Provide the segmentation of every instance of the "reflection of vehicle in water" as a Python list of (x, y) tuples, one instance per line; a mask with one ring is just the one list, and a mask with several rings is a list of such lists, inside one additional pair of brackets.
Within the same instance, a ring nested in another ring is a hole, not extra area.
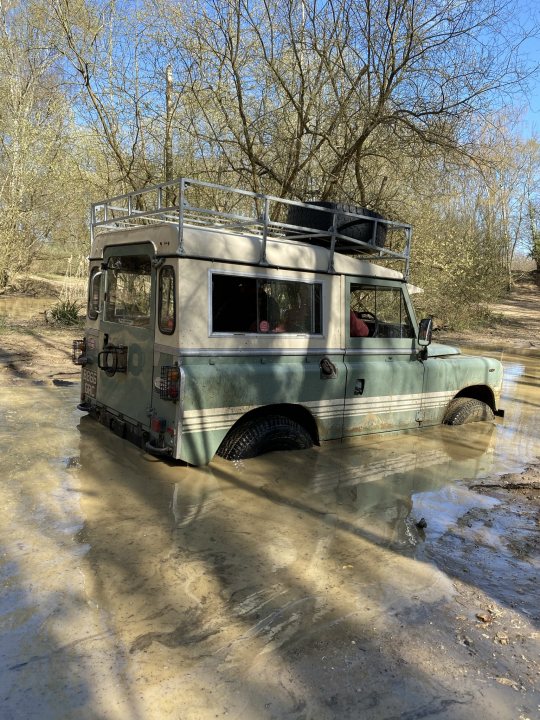
[[(322, 208), (182, 179), (174, 184), (179, 204), (164, 208), (165, 185), (94, 204), (86, 337), (74, 345), (74, 360), (83, 366), (81, 407), (120, 435), (145, 446), (153, 454), (181, 459), (195, 465), (208, 463), (216, 452), (229, 460), (246, 458), (272, 450), (305, 448), (325, 441), (375, 432), (491, 418), (498, 410), (503, 368), (497, 360), (461, 356), (457, 349), (431, 343), (430, 321), (416, 322), (405, 274), (386, 266), (396, 260), (408, 267), (411, 227), (392, 222), (359, 208), (335, 205)], [(353, 332), (352, 314), (367, 331)]]
[[(353, 447), (341, 448), (336, 445), (323, 452), (276, 454), (247, 463), (227, 463), (220, 460), (205, 467), (183, 467), (161, 462), (128, 447), (121, 453), (122, 442), (88, 417), (81, 418), (80, 464), (77, 485), (85, 524), (77, 538), (86, 553), (85, 565), (95, 584), (95, 599), (101, 607), (119, 607), (115, 617), (131, 617), (127, 645), (139, 638), (172, 647), (194, 636), (208, 637), (209, 630), (219, 630), (200, 651), (214, 658), (220, 651), (229, 658), (230, 642), (241, 651), (248, 641), (257, 652), (268, 652), (285, 642), (307, 643), (343, 618), (366, 606), (375, 610), (405, 601), (420, 593), (431, 601), (438, 591), (434, 571), (410, 560), (422, 552), (411, 512), (411, 493), (440, 487), (452, 473), (438, 442), (438, 428), (424, 433), (395, 434), (381, 439), (363, 438)], [(423, 459), (433, 462), (437, 448), (440, 456), (431, 473), (422, 468)], [(157, 598), (157, 611), (148, 617), (148, 597)], [(381, 463), (381, 445), (393, 457)]]
[[(457, 487), (456, 483), (490, 473), (493, 464), (496, 427), (491, 424), (477, 423), (471, 430), (469, 443), (464, 448), (463, 433), (452, 427), (433, 428), (419, 436), (415, 433), (390, 436), (383, 445), (364, 443), (360, 454), (357, 445), (329, 447), (325, 453), (309, 454), (305, 461), (296, 454), (285, 461), (278, 456), (253, 464), (238, 463), (224, 476), (222, 467), (188, 468), (182, 470), (182, 481), (176, 484), (171, 507), (177, 529), (195, 528), (215, 514), (227, 499), (227, 488), (243, 489), (249, 494), (258, 492), (260, 479), (264, 478), (264, 497), (271, 501), (297, 510), (301, 515), (324, 519), (323, 524), (353, 532), (367, 528), (376, 534), (378, 544), (396, 543), (415, 546), (419, 537), (414, 524), (419, 518), (413, 509), (413, 499), (445, 492), (447, 487)], [(285, 471), (286, 482), (279, 481)], [(434, 518), (429, 517), (430, 526)]]
[(392, 532), (394, 539), (408, 539), (410, 526), (409, 517), (412, 507), (412, 497), (428, 491), (436, 491), (449, 483), (489, 473), (492, 467), (496, 428), (493, 424), (477, 423), (465, 433), (463, 428), (442, 427), (429, 430), (419, 438), (416, 434), (404, 434), (399, 437), (399, 443), (390, 441), (383, 447), (370, 448), (364, 446), (360, 455), (354, 445), (327, 453), (316, 466), (310, 469), (310, 489), (315, 497), (334, 496), (343, 515), (371, 515), (376, 523), (382, 521)]

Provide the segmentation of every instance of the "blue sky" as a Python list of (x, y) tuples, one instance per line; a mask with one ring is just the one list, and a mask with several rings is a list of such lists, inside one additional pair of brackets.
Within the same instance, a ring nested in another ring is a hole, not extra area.
[[(540, 6), (537, 0), (518, 0), (515, 6), (518, 20), (525, 26), (532, 26), (536, 23), (538, 27), (534, 35), (525, 41), (521, 49), (524, 59), (532, 66), (540, 66)], [(540, 70), (536, 70), (530, 78), (529, 83), (530, 88), (528, 94), (522, 98), (525, 112), (522, 123), (524, 135), (528, 136), (532, 134), (540, 135)]]

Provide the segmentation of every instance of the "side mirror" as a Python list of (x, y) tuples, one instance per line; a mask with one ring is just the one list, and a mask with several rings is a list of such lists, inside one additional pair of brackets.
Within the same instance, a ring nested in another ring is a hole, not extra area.
[(426, 347), (430, 344), (432, 340), (433, 322), (433, 318), (429, 317), (421, 320), (419, 324), (418, 335), (418, 342), (421, 347)]

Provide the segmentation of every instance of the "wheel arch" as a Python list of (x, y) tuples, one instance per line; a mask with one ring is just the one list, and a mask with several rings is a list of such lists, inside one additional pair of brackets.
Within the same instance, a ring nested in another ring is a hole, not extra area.
[(497, 407), (496, 406), (494, 393), (490, 387), (485, 385), (473, 385), (462, 389), (455, 395), (453, 399), (461, 397), (465, 397), (482, 401), (488, 405), (495, 414)]
[(273, 404), (261, 406), (246, 413), (229, 428), (226, 436), (245, 422), (251, 420), (268, 415), (280, 415), (285, 416), (303, 426), (310, 435), (315, 445), (320, 445), (319, 433), (317, 424), (315, 418), (309, 410), (301, 405), (284, 403), (280, 404)]

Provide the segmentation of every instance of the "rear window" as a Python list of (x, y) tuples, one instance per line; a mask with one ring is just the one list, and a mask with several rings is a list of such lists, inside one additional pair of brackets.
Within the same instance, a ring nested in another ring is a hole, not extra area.
[(149, 255), (134, 255), (113, 257), (109, 258), (107, 273), (107, 295), (105, 305), (105, 320), (119, 323), (146, 327), (150, 327), (151, 297), (151, 265)]
[(173, 334), (176, 324), (175, 278), (175, 273), (172, 266), (164, 266), (160, 272), (159, 289), (158, 316), (158, 324), (160, 332), (164, 334)]
[(87, 313), (89, 318), (93, 320), (97, 319), (99, 313), (101, 296), (100, 284), (99, 279), (96, 275), (100, 270), (99, 266), (95, 266), (91, 270), (88, 289), (88, 300)]
[(212, 274), (212, 333), (279, 334), (283, 333), (300, 334), (322, 334), (322, 314), (321, 310), (322, 284), (216, 274)]

